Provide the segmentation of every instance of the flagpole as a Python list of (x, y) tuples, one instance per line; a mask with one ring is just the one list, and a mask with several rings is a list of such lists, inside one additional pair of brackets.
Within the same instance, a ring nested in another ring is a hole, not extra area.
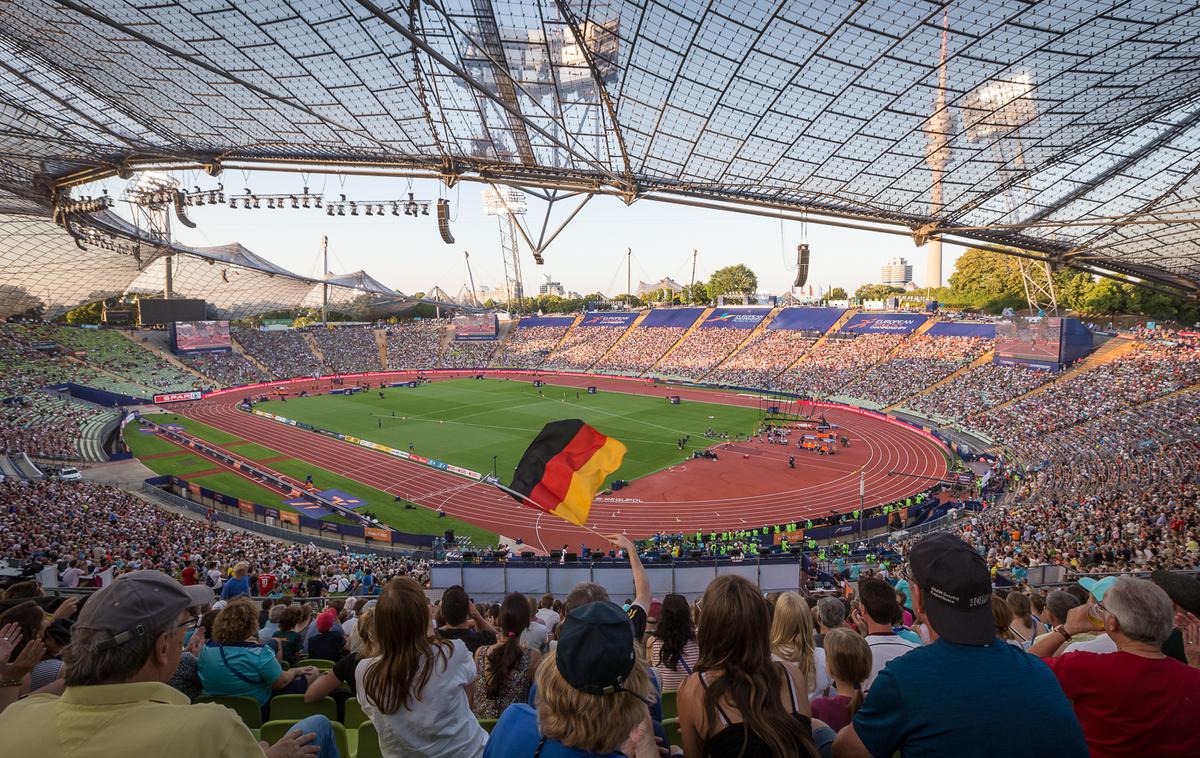
[[(508, 487), (496, 481), (493, 486), (509, 495), (526, 502), (538, 510), (549, 515), (554, 515), (549, 510), (542, 506), (531, 498)], [(602, 538), (609, 542), (608, 536), (592, 528), (582, 524), (576, 524), (560, 517), (560, 519)]]

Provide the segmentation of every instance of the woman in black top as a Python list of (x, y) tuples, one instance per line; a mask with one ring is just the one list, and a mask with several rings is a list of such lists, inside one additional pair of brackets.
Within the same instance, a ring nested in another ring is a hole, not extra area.
[(805, 677), (791, 664), (771, 660), (769, 637), (770, 617), (768, 606), (757, 587), (741, 576), (724, 575), (710, 583), (703, 598), (698, 637), (700, 655), (693, 672), (679, 689), (677, 703), (685, 755), (737, 758), (807, 758), (815, 755)]

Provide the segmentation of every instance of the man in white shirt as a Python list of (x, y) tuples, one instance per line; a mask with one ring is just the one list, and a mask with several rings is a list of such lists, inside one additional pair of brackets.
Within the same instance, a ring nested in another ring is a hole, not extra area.
[(79, 584), (80, 578), (84, 572), (78, 566), (78, 560), (70, 560), (68, 568), (62, 573), (62, 583), (65, 588), (77, 588)]
[(875, 578), (864, 578), (859, 581), (858, 592), (859, 602), (854, 612), (855, 622), (858, 627), (866, 630), (865, 638), (872, 652), (872, 664), (871, 673), (862, 685), (864, 691), (868, 690), (878, 674), (890, 660), (901, 656), (920, 646), (896, 635), (893, 628), (898, 619), (902, 618), (900, 609), (894, 589), (886, 582)]
[(554, 601), (554, 596), (548, 593), (543, 595), (539, 603), (539, 608), (536, 614), (537, 618), (548, 631), (552, 631), (561, 620), (561, 616), (552, 608)]

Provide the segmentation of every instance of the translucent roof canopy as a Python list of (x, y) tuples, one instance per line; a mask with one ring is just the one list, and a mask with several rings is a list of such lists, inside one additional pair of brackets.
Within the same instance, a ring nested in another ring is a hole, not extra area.
[(11, 0), (0, 5), (0, 189), (0, 213), (48, 215), (54, 188), (144, 166), (327, 166), (617, 194), (629, 201), (645, 198), (793, 210), (812, 218), (889, 226), (907, 233), (1016, 249), (1035, 257), (1200, 293), (1200, 186), (1200, 5), (1175, 1), (989, 0), (938, 3), (914, 0), (767, 2), (763, 0), (430, 0), (384, 5), (371, 0), (178, 0), (174, 2)]

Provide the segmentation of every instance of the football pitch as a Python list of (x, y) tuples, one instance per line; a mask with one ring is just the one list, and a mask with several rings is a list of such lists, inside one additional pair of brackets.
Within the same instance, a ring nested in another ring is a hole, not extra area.
[[(417, 386), (369, 390), (351, 395), (321, 395), (270, 403), (262, 408), (284, 417), (403, 450), (413, 449), (417, 454), (488, 474), (494, 470), (506, 483), (527, 447), (547, 422), (577, 417), (629, 448), (620, 469), (608, 478), (631, 480), (679, 462), (694, 451), (716, 443), (704, 436), (706, 431), (751, 434), (759, 422), (759, 409), (683, 401), (680, 405), (670, 405), (665, 397), (672, 391), (664, 387), (658, 397), (601, 390), (593, 396), (581, 388), (546, 384), (540, 391), (529, 382), (490, 378), (440, 381)], [(684, 450), (679, 450), (678, 441), (685, 436), (691, 436)]]

